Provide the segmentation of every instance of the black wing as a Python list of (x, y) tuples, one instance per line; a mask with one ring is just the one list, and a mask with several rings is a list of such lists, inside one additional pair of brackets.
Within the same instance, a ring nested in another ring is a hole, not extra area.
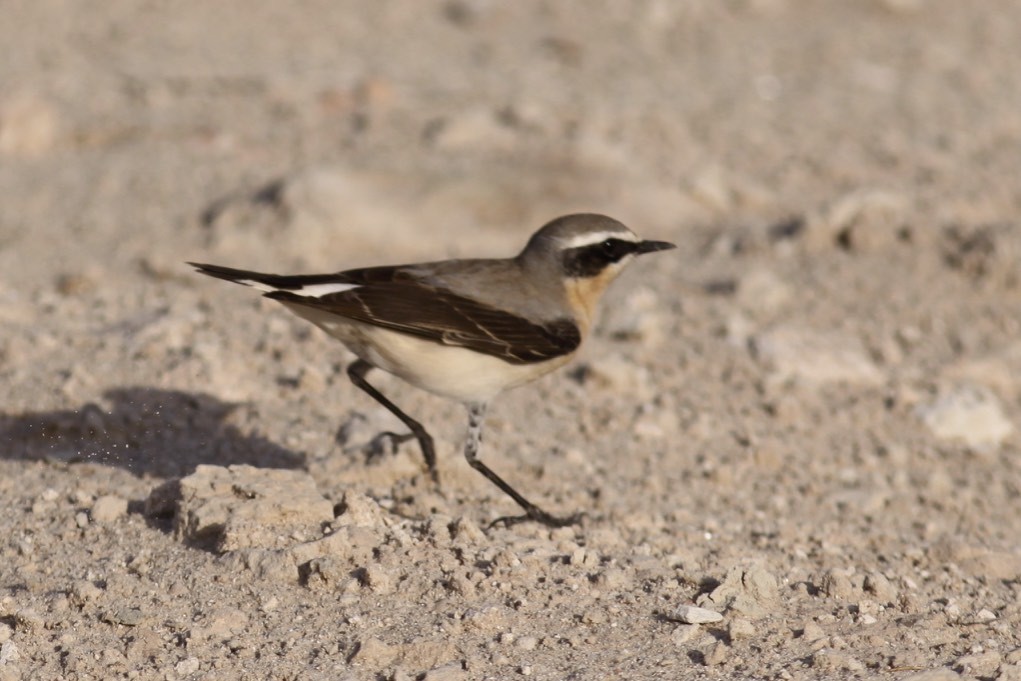
[[(577, 325), (568, 318), (539, 323), (424, 282), (401, 267), (374, 267), (331, 274), (290, 276), (266, 274), (189, 262), (204, 274), (239, 283), (256, 283), (275, 289), (265, 293), (266, 297), (285, 303), (317, 309), (327, 313), (404, 333), (442, 344), (464, 347), (517, 364), (540, 362), (569, 354), (580, 346), (581, 336)], [(355, 285), (352, 289), (318, 296), (301, 294), (302, 288), (332, 283)]]

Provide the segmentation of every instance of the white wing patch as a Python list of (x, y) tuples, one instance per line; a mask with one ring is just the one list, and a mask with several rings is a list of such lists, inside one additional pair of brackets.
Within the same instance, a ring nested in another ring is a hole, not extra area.
[(317, 298), (336, 293), (341, 293), (352, 289), (359, 288), (360, 284), (342, 283), (328, 283), (326, 284), (317, 284), (305, 286), (299, 289), (291, 290), (290, 292), (300, 296), (306, 297)]
[(242, 285), (249, 286), (264, 292), (269, 292), (279, 290), (276, 288), (254, 280), (246, 279), (236, 279), (235, 282)]
[(262, 282), (250, 279), (235, 279), (236, 283), (252, 287), (259, 291), (268, 292), (285, 291), (299, 296), (313, 298), (319, 298), (330, 294), (343, 292), (352, 289), (359, 288), (360, 284), (342, 283), (337, 282), (333, 283), (306, 285), (298, 289), (283, 288), (275, 286)]

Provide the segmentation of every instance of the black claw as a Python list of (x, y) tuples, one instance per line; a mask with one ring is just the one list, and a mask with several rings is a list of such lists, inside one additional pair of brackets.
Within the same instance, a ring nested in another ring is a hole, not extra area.
[(567, 517), (557, 517), (536, 508), (524, 515), (516, 516), (506, 516), (498, 518), (490, 523), (487, 527), (488, 530), (501, 525), (506, 528), (526, 522), (537, 522), (548, 527), (557, 528), (570, 526), (578, 524), (587, 516), (584, 512), (579, 512)]
[(395, 454), (398, 446), (415, 438), (411, 433), (400, 434), (389, 431), (385, 431), (375, 436), (372, 440), (362, 447), (366, 455), (366, 461), (372, 462), (377, 460), (388, 454)]

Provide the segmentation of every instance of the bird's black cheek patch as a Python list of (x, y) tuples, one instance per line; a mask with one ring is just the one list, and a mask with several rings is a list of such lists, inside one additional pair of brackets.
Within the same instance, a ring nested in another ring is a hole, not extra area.
[(623, 259), (635, 251), (635, 245), (630, 242), (616, 239), (612, 239), (605, 242), (573, 248), (564, 251), (562, 255), (562, 267), (566, 276), (576, 278), (588, 278), (597, 276), (610, 265)]

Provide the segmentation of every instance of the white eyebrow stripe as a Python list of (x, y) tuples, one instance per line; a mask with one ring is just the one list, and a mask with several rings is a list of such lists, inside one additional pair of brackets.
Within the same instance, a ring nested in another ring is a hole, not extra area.
[(336, 293), (341, 293), (352, 289), (359, 288), (359, 284), (344, 283), (336, 282), (337, 283), (316, 284), (304, 286), (299, 289), (279, 289), (280, 290), (288, 290), (289, 292), (299, 296), (317, 298)]
[(630, 232), (618, 231), (608, 231), (595, 232), (577, 235), (570, 239), (563, 242), (561, 247), (566, 250), (567, 249), (594, 245), (608, 239), (616, 239), (636, 243), (639, 241), (638, 237), (634, 234)]

